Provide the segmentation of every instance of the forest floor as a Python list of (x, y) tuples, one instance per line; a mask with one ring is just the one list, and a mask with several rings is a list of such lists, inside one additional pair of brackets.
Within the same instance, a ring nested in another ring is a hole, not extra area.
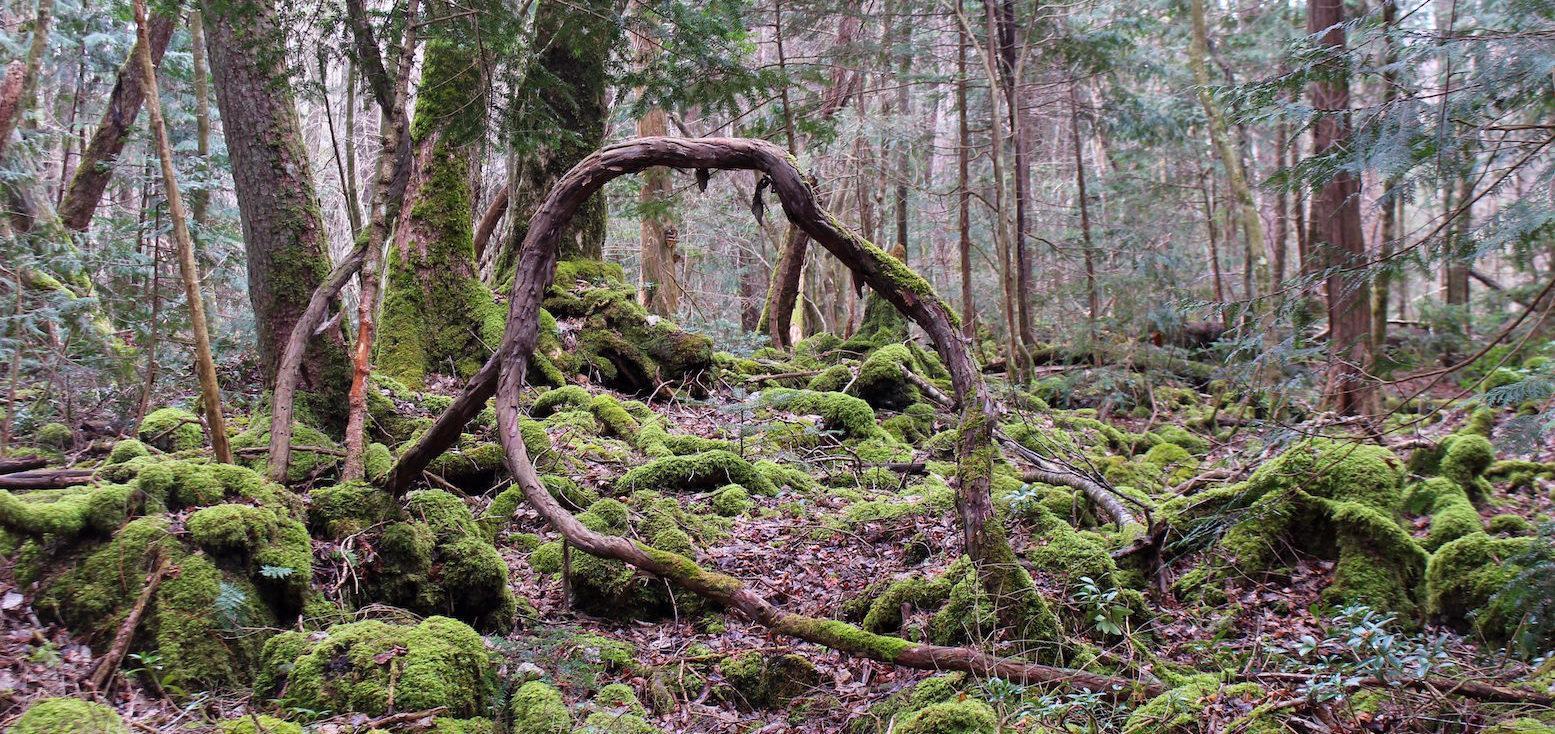
[[(1387, 622), (1362, 610), (1341, 610), (1323, 598), (1335, 575), (1336, 557), (1287, 547), (1276, 571), (1225, 575), (1222, 594), (1178, 595), (1173, 584), (1205, 562), (1203, 548), (1170, 556), (1160, 566), (1129, 570), (1120, 559), (1116, 589), (1109, 580), (1067, 577), (1031, 563), (1040, 592), (1059, 611), (1068, 645), (1104, 667), (1152, 680), (1194, 671), (1262, 682), (1255, 692), (1232, 688), (1199, 699), (1192, 724), (1146, 729), (1126, 723), (1144, 701), (1115, 703), (1076, 690), (954, 679), (961, 696), (986, 702), (1007, 731), (1250, 731), (1278, 711), (1280, 731), (1475, 731), (1528, 714), (1549, 716), (1548, 708), (1477, 702), (1438, 691), (1424, 693), (1399, 685), (1355, 689), (1314, 685), (1330, 677), (1359, 681), (1371, 665), (1407, 667), (1427, 659), (1431, 669), (1453, 677), (1510, 683), (1539, 674), (1540, 659), (1527, 664), (1436, 620)], [(670, 595), (668, 610), (607, 616), (572, 603), (563, 574), (536, 570), (536, 545), (558, 538), (532, 509), (523, 505), (494, 535), (514, 596), (528, 601), (513, 628), (485, 634), (504, 688), (533, 677), (551, 681), (575, 710), (608, 683), (626, 683), (648, 707), (647, 720), (670, 732), (885, 732), (914, 685), (933, 674), (837, 653), (773, 634), (734, 615), (704, 608), (683, 592)], [(752, 458), (770, 458), (819, 480), (809, 487), (782, 486), (725, 520), (708, 511), (714, 490), (698, 486), (674, 498), (713, 529), (697, 537), (699, 564), (743, 580), (763, 597), (791, 612), (857, 622), (888, 581), (953, 574), (961, 540), (955, 512), (936, 488), (934, 441), (922, 438), (895, 459), (929, 466), (928, 473), (865, 471), (856, 445), (817, 428), (816, 419), (758, 403), (752, 393), (725, 383), (704, 399), (653, 403), (651, 409), (670, 434), (714, 439)], [(16, 553), (0, 561), (0, 727), (14, 720), (29, 702), (45, 697), (81, 695), (105, 645), (39, 616), (32, 588), (15, 582)], [(1206, 447), (1187, 467), (1154, 468), (1157, 487), (1139, 490), (1157, 510), (1173, 496), (1235, 486), (1293, 442), (1295, 429), (1247, 418), (1219, 420), (1190, 430)], [(145, 732), (196, 732), (250, 711), (277, 711), (271, 702), (237, 692), (197, 693), (159, 685), (155, 654), (142, 650), (121, 665), (126, 674), (107, 699), (132, 729)], [(545, 427), (563, 457), (549, 470), (603, 496), (623, 473), (646, 462), (645, 455), (580, 428), (577, 420), (554, 420)], [(815, 667), (792, 675), (800, 687), (772, 701), (754, 701), (726, 676), (725, 661), (748, 651), (770, 660), (795, 652)], [(1164, 426), (1201, 425), (1214, 396), (1177, 386), (1170, 405), (1111, 411), (1103, 423), (1129, 436), (1144, 436)], [(1496, 485), (1494, 497), (1479, 508), (1485, 525), (1512, 523), (1496, 516), (1517, 515), (1531, 527), (1555, 515), (1550, 477), (1538, 476), (1526, 488)], [(314, 537), (314, 586), (344, 600), (359, 583), (338, 539)], [(1094, 424), (1070, 425), (1074, 440), (1103, 475), (1138, 480), (1143, 452), (1105, 448)], [(1078, 494), (1058, 495), (1050, 486), (1039, 501), (1052, 511), (1071, 501), (1067, 523), (1117, 547)], [(942, 604), (903, 602), (899, 631), (910, 638), (929, 638)], [(1098, 415), (1084, 396), (1085, 377), (1070, 372), (1056, 414), (1088, 420)], [(361, 713), (315, 713), (309, 732), (344, 734), (383, 719)], [(1421, 446), (1435, 443), (1465, 426), (1468, 409), (1447, 410), (1412, 435)], [(459, 488), (477, 518), (510, 483), (501, 479)], [(1049, 541), (1013, 510), (1011, 541), (1020, 554)], [(1403, 527), (1421, 543), (1430, 535), (1430, 514), (1405, 515)], [(1399, 639), (1386, 651), (1355, 636), (1367, 628)], [(628, 643), (630, 663), (614, 660), (599, 639)], [(429, 730), (437, 724), (429, 717), (394, 722), (397, 731)], [(1555, 462), (1555, 447), (1544, 445), (1518, 458)], [(971, 628), (959, 642), (1006, 645)], [(932, 435), (953, 427), (943, 412), (921, 434)], [(1019, 505), (1030, 484), (1001, 498), (1002, 506)], [(431, 386), (425, 395), (452, 392), (455, 382)], [(1127, 587), (1142, 592), (1137, 603), (1117, 593)], [(425, 407), (400, 403), (407, 413), (433, 414)], [(634, 583), (649, 586), (666, 583), (640, 576)], [(1514, 415), (1502, 410), (1496, 428)], [(367, 605), (357, 618), (377, 614)]]

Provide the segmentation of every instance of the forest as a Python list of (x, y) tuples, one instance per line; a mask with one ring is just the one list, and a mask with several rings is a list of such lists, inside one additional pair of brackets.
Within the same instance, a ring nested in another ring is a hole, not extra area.
[(1541, 0), (0, 0), (0, 730), (9, 734), (1060, 734), (1555, 734), (1555, 1)]

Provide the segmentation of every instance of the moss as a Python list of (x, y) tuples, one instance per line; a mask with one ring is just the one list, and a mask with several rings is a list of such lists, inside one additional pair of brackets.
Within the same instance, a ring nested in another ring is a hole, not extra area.
[(1248, 683), (1229, 685), (1221, 683), (1214, 675), (1203, 674), (1190, 677), (1182, 684), (1148, 701), (1130, 714), (1124, 726), (1124, 734), (1190, 734), (1201, 731), (1206, 721), (1213, 720), (1207, 713), (1210, 707), (1231, 707), (1238, 712), (1251, 710), (1256, 713), (1231, 717), (1235, 720), (1227, 723), (1230, 728), (1252, 734), (1275, 734), (1284, 730), (1283, 726), (1269, 714), (1258, 713), (1257, 704), (1263, 701), (1267, 694), (1259, 685)]
[(122, 464), (138, 457), (150, 456), (150, 451), (141, 441), (134, 439), (125, 439), (114, 444), (109, 453), (105, 464)]
[(350, 482), (314, 489), (309, 496), (308, 520), (310, 527), (325, 537), (341, 539), (383, 522), (396, 515), (398, 508), (389, 493), (364, 482)]
[(732, 483), (740, 485), (755, 494), (770, 495), (776, 493), (776, 489), (768, 479), (754, 468), (750, 462), (728, 451), (716, 450), (691, 455), (662, 457), (627, 472), (616, 481), (615, 486), (618, 492), (629, 492), (636, 489), (673, 490), (689, 491), (711, 489)]
[(457, 445), (439, 455), (428, 465), (427, 470), (440, 476), (452, 484), (474, 490), (488, 488), (495, 479), (506, 471), (506, 458), (504, 449), (497, 442), (479, 441), (469, 434), (464, 434)]
[(407, 495), (407, 515), (417, 521), (397, 523), (386, 528), (380, 541), (380, 558), (370, 582), (380, 596), (391, 603), (427, 614), (447, 614), (466, 621), (480, 629), (501, 630), (511, 624), (517, 609), (517, 601), (508, 585), (508, 569), (486, 532), (476, 521), (470, 510), (460, 499), (440, 490), (422, 490)]
[(1487, 529), (1490, 533), (1508, 535), (1526, 535), (1533, 531), (1533, 526), (1527, 519), (1519, 515), (1507, 513), (1493, 516), (1487, 524)]
[(853, 380), (853, 371), (846, 365), (839, 364), (831, 366), (811, 377), (806, 385), (806, 389), (817, 392), (839, 392)]
[(722, 660), (719, 667), (728, 686), (723, 695), (737, 704), (754, 708), (774, 708), (786, 706), (794, 699), (807, 693), (820, 684), (821, 678), (815, 666), (803, 657), (795, 654), (769, 655), (754, 651), (748, 651)]
[(1507, 640), (1522, 623), (1521, 616), (1515, 609), (1496, 603), (1495, 595), (1515, 580), (1525, 570), (1513, 560), (1523, 557), (1535, 540), (1531, 538), (1494, 538), (1483, 533), (1474, 533), (1446, 543), (1432, 555), (1425, 574), (1427, 613), (1460, 629), (1473, 629), (1490, 641)]
[(919, 391), (904, 375), (904, 371), (911, 370), (913, 355), (905, 345), (899, 343), (883, 346), (873, 351), (860, 367), (858, 376), (853, 381), (847, 393), (860, 397), (876, 409), (899, 410), (919, 401)]
[(1482, 734), (1555, 734), (1555, 726), (1533, 718), (1524, 717), (1500, 722), (1488, 728), (1482, 730)]
[(1161, 443), (1154, 446), (1146, 452), (1143, 461), (1159, 470), (1164, 481), (1174, 486), (1194, 477), (1200, 462), (1186, 448), (1174, 443)]
[(200, 509), (189, 516), (186, 523), (194, 542), (213, 554), (230, 553), (250, 555), (263, 543), (270, 541), (276, 532), (279, 520), (273, 511), (267, 508), (238, 504), (223, 504)]
[(0, 489), (0, 527), (20, 535), (49, 536), (60, 538), (73, 538), (89, 529), (101, 532), (111, 532), (123, 524), (140, 505), (141, 496), (132, 485), (105, 484), (66, 489), (50, 494), (31, 492), (19, 495)]
[(434, 719), (430, 734), (496, 734), (497, 730), (495, 723), (491, 720), (486, 718), (461, 718), (438, 717)]
[[(394, 708), (414, 711), (444, 706), (450, 718), (470, 718), (486, 711), (496, 697), (490, 658), (478, 633), (457, 620), (433, 616), (416, 625), (396, 625), (374, 620), (337, 625), (293, 660), (289, 671), (272, 671), (267, 680), (283, 686), (282, 705), (320, 710), (351, 711), (374, 716), (388, 712), (392, 687)], [(284, 665), (284, 653), (291, 650), (275, 649), (265, 665)]]
[(384, 444), (375, 442), (368, 445), (364, 454), (364, 475), (370, 482), (381, 483), (386, 481), (393, 468), (395, 461), (394, 457), (389, 448)]
[(650, 723), (643, 717), (637, 714), (628, 713), (598, 712), (589, 715), (586, 719), (584, 729), (578, 730), (592, 734), (663, 734), (662, 730)]
[(975, 699), (968, 698), (956, 701), (948, 701), (930, 704), (908, 714), (898, 720), (892, 730), (898, 734), (995, 734), (998, 730), (998, 720), (993, 709), (984, 703)]
[(218, 723), (217, 728), (221, 734), (303, 734), (303, 729), (300, 724), (289, 722), (267, 715), (250, 715)]
[(568, 406), (575, 408), (584, 408), (590, 405), (592, 399), (584, 388), (574, 385), (568, 385), (549, 390), (539, 396), (531, 407), (530, 412), (531, 416), (537, 419), (544, 418)]
[(75, 698), (58, 697), (40, 699), (32, 703), (22, 715), (7, 729), (7, 734), (128, 734), (129, 730), (114, 709), (101, 703)]
[(761, 393), (763, 403), (772, 407), (793, 412), (820, 416), (825, 429), (840, 433), (846, 438), (865, 439), (884, 435), (877, 424), (874, 410), (864, 400), (841, 393), (829, 393), (783, 388), (772, 388)]
[(931, 610), (937, 608), (945, 602), (949, 595), (953, 583), (964, 577), (966, 565), (963, 560), (949, 572), (934, 578), (912, 577), (893, 581), (873, 599), (861, 623), (864, 629), (873, 632), (889, 632), (900, 628), (903, 622), (902, 616), (904, 607)]
[(1494, 461), (1494, 450), (1488, 439), (1478, 434), (1462, 434), (1452, 441), (1441, 461), (1441, 475), (1455, 482), (1463, 489), (1468, 499), (1476, 503), (1484, 502), (1489, 499), (1491, 488), (1483, 477), (1486, 471)]
[(720, 488), (712, 493), (709, 499), (709, 503), (717, 514), (727, 517), (732, 517), (742, 515), (750, 511), (754, 507), (754, 503), (745, 489), (738, 485), (731, 484)]
[(572, 730), (572, 718), (560, 692), (552, 686), (540, 681), (529, 681), (518, 688), (512, 695), (509, 706), (512, 734), (569, 734)]
[(1181, 527), (1194, 521), (1179, 514), (1184, 506), (1195, 506), (1194, 513), (1233, 513), (1237, 518), (1220, 539), (1221, 558), (1210, 561), (1203, 573), (1191, 573), (1178, 582), (1179, 591), (1212, 589), (1206, 582), (1243, 574), (1260, 574), (1277, 569), (1288, 550), (1303, 551), (1338, 561), (1334, 582), (1325, 593), (1325, 600), (1337, 604), (1360, 603), (1412, 617), (1416, 584), (1427, 556), (1403, 528), (1398, 516), (1403, 504), (1399, 461), (1385, 448), (1321, 439), (1300, 442), (1254, 472), (1247, 482), (1165, 504), (1162, 512)]
[(40, 427), (34, 434), (33, 438), (36, 445), (42, 448), (60, 451), (70, 448), (74, 441), (74, 432), (67, 425), (57, 422), (51, 422)]
[(1184, 427), (1172, 424), (1167, 424), (1154, 429), (1147, 437), (1154, 443), (1162, 443), (1176, 445), (1196, 456), (1202, 456), (1210, 450), (1210, 444), (1208, 440), (1193, 433)]
[(164, 451), (182, 451), (202, 448), (206, 443), (200, 420), (191, 412), (180, 408), (166, 407), (151, 412), (143, 418), (137, 430), (138, 440)]

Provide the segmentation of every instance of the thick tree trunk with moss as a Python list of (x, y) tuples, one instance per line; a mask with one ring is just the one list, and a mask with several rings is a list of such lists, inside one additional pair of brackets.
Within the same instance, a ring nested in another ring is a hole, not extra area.
[[(389, 256), (388, 278), (375, 361), (380, 371), (416, 389), (422, 386), (428, 373), (468, 376), (480, 367), (501, 335), (502, 314), (489, 289), (479, 280), (475, 265), (470, 159), (474, 158), (485, 127), (487, 105), (472, 22), (446, 21), (433, 27), (437, 34), (427, 41), (422, 79), (411, 132), (413, 151), (409, 180)], [(446, 14), (433, 6), (431, 16)]]
[[(328, 240), (308, 165), (283, 53), (285, 41), (273, 0), (262, 0), (236, 5), (220, 0), (212, 0), (203, 7), (212, 76), (233, 174), (247, 258), (250, 301), (255, 313), (259, 351), (267, 385), (271, 385), (292, 326), (307, 307), (311, 295), (330, 271)], [(303, 361), (301, 387), (313, 397), (308, 401), (316, 420), (335, 427), (343, 423), (351, 368), (341, 329), (335, 326), (316, 336)]]
[[(620, 6), (613, 0), (585, 0), (571, 3), (554, 0), (540, 0), (536, 13), (533, 47), (540, 49), (513, 104), (511, 128), (515, 133), (509, 214), (513, 226), (495, 261), (495, 283), (508, 283), (514, 270), (517, 251), (526, 234), (529, 219), (545, 195), (566, 172), (603, 143), (608, 112), (606, 101), (607, 61), (620, 35)], [(561, 260), (602, 259), (606, 217), (604, 198), (596, 196), (584, 204), (561, 238)]]

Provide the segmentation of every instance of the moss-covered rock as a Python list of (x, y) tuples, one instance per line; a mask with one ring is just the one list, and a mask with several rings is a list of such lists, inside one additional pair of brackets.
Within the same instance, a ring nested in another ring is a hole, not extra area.
[[(287, 477), (287, 483), (298, 483), (325, 473), (340, 463), (341, 449), (337, 442), (320, 430), (304, 423), (296, 422), (293, 428), (292, 447)], [(257, 414), (250, 419), (250, 428), (232, 438), (231, 445), (232, 449), (267, 449), (243, 453), (239, 463), (251, 469), (262, 471), (268, 466), (269, 460), (268, 448), (270, 435), (270, 420), (267, 414)], [(311, 448), (323, 449), (318, 451), (308, 450)]]
[(105, 460), (105, 464), (123, 464), (133, 459), (150, 455), (150, 451), (141, 441), (134, 439), (125, 439), (114, 444)]
[(719, 666), (728, 688), (721, 695), (739, 705), (755, 708), (771, 708), (785, 706), (794, 699), (810, 692), (820, 683), (820, 675), (815, 666), (802, 656), (795, 654), (769, 655), (754, 651), (748, 651), (724, 659)]
[(529, 681), (518, 688), (512, 695), (509, 706), (513, 734), (569, 734), (572, 730), (572, 717), (560, 693), (555, 687), (540, 681)]
[[(1427, 555), (1402, 526), (1399, 516), (1403, 503), (1401, 463), (1385, 448), (1317, 438), (1295, 445), (1257, 470), (1247, 482), (1168, 502), (1162, 511), (1176, 527), (1192, 527), (1201, 513), (1238, 517), (1219, 539), (1220, 557), (1178, 579), (1177, 590), (1183, 593), (1203, 593), (1233, 575), (1264, 573), (1278, 568), (1291, 549), (1337, 560), (1334, 581), (1325, 592), (1325, 600), (1335, 604), (1364, 603), (1376, 609), (1394, 611), (1407, 618), (1413, 616), (1417, 586)], [(1192, 516), (1184, 516), (1184, 508), (1192, 508)]]
[(76, 698), (43, 698), (31, 704), (7, 731), (7, 734), (128, 734), (129, 730), (115, 710), (107, 705)]
[[(1197, 675), (1137, 708), (1129, 716), (1124, 727), (1125, 734), (1193, 734), (1204, 730), (1205, 723), (1215, 719), (1227, 730), (1234, 730), (1256, 734), (1276, 734), (1285, 730), (1276, 718), (1255, 708), (1267, 695), (1263, 688), (1254, 683), (1224, 684), (1212, 675)], [(1224, 713), (1218, 708), (1211, 712), (1210, 708), (1234, 705)], [(1253, 710), (1252, 714), (1242, 715), (1231, 712)]]
[(893, 730), (899, 734), (995, 734), (998, 730), (998, 719), (992, 708), (979, 700), (968, 698), (960, 700), (933, 703), (911, 712), (898, 719)]
[(1521, 613), (1507, 605), (1496, 602), (1496, 594), (1513, 582), (1525, 569), (1515, 562), (1524, 556), (1535, 540), (1527, 537), (1495, 538), (1480, 531), (1446, 543), (1432, 555), (1426, 570), (1426, 609), (1429, 614), (1460, 629), (1472, 629), (1490, 641), (1505, 641), (1522, 625)]
[(796, 413), (816, 415), (822, 419), (822, 425), (828, 430), (838, 432), (845, 438), (866, 439), (881, 436), (883, 432), (876, 422), (875, 413), (868, 403), (851, 395), (784, 388), (772, 388), (761, 393), (761, 402), (771, 407)]
[(459, 618), (483, 630), (505, 630), (513, 621), (519, 605), (508, 585), (508, 568), (491, 541), (491, 534), (476, 521), (468, 506), (461, 499), (441, 490), (421, 490), (407, 496), (404, 520), (386, 525), (378, 539), (378, 561), (369, 569), (368, 585), (371, 598), (425, 614), (443, 614)]
[(201, 448), (206, 445), (201, 420), (190, 411), (173, 407), (165, 407), (151, 412), (143, 418), (137, 430), (138, 440), (164, 451), (174, 452)]
[(737, 483), (756, 495), (776, 495), (776, 487), (747, 460), (731, 452), (718, 450), (689, 455), (675, 455), (662, 457), (628, 471), (615, 482), (617, 492), (626, 493), (640, 489), (660, 491), (693, 491), (711, 489)]
[(308, 517), (309, 526), (323, 537), (339, 539), (362, 531), (396, 516), (398, 508), (389, 493), (365, 482), (350, 482), (313, 489), (309, 496)]
[(221, 722), (217, 726), (218, 731), (222, 734), (303, 734), (303, 729), (300, 724), (279, 719), (273, 716), (252, 714)]
[(69, 449), (74, 444), (74, 433), (68, 425), (58, 422), (50, 422), (37, 429), (33, 436), (34, 443), (41, 448), (57, 451), (63, 451)]
[(742, 515), (748, 512), (755, 506), (746, 489), (738, 485), (731, 484), (714, 491), (709, 499), (709, 503), (715, 512), (721, 516), (732, 517)]
[(266, 646), (264, 688), (255, 692), (262, 697), (280, 692), (283, 705), (317, 710), (352, 711), (375, 716), (388, 712), (392, 693), (393, 706), (401, 711), (445, 707), (449, 718), (470, 718), (486, 713), (496, 700), (495, 674), (483, 640), (472, 628), (454, 619), (433, 616), (413, 626), (391, 624), (374, 620), (335, 625), (320, 640), (294, 635), (276, 637)]

